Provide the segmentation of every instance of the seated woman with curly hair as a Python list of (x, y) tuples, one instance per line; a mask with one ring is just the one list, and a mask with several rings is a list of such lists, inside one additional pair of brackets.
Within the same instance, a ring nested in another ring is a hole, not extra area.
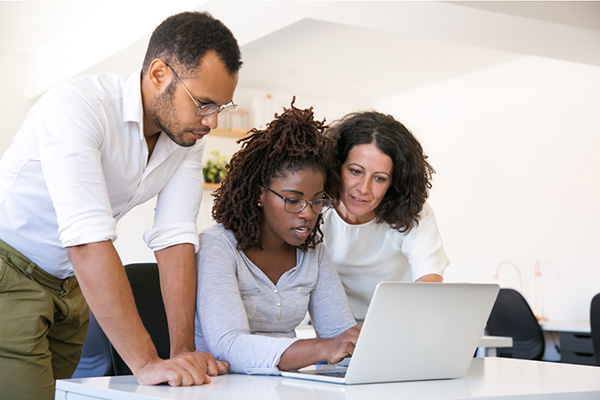
[[(218, 223), (200, 234), (200, 250), (197, 255), (198, 275), (198, 290), (196, 314), (196, 349), (211, 352), (216, 358), (228, 361), (232, 372), (254, 374), (279, 374), (281, 370), (295, 369), (321, 362), (337, 363), (352, 354), (360, 329), (352, 316), (343, 287), (327, 253), (322, 245), (321, 214), (331, 207), (332, 201), (324, 191), (328, 149), (332, 142), (323, 135), (324, 123), (314, 120), (312, 108), (303, 110), (293, 106), (270, 122), (265, 130), (253, 130), (242, 140), (242, 149), (232, 156), (229, 170), (220, 187), (216, 190), (212, 216)], [(309, 311), (319, 338), (313, 339), (298, 339), (294, 330)]]

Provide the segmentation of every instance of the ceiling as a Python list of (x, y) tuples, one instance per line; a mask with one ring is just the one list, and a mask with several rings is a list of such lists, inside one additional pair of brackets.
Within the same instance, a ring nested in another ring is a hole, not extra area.
[[(150, 2), (72, 1), (30, 1), (18, 2), (0, 1), (0, 54), (29, 62), (33, 76), (30, 96), (36, 95), (57, 81), (79, 73), (107, 71), (127, 73), (138, 68), (151, 30), (167, 15), (188, 9), (208, 10), (232, 29), (241, 45), (244, 63), (240, 76), (240, 86), (359, 101), (368, 101), (532, 55), (600, 66), (600, 2), (525, 1), (521, 2), (472, 1), (468, 2), (406, 1), (369, 2), (365, 1), (344, 2), (182, 1), (172, 0), (169, 7)], [(50, 73), (46, 70), (54, 63), (61, 67)]]

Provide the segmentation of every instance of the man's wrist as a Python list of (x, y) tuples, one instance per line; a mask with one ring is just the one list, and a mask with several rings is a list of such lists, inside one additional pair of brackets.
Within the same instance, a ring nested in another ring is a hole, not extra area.
[(170, 350), (171, 354), (171, 357), (184, 353), (194, 352), (195, 350), (195, 344), (193, 343), (182, 343), (176, 344), (172, 343), (171, 346)]

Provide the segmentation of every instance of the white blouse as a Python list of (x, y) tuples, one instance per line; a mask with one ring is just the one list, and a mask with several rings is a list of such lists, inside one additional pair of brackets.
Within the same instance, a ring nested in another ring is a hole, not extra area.
[(419, 223), (408, 234), (399, 232), (385, 223), (377, 223), (373, 220), (363, 224), (352, 225), (347, 223), (333, 209), (323, 214), (324, 220), (321, 228), (324, 235), (324, 243), (329, 254), (335, 265), (344, 286), (354, 317), (358, 320), (364, 320), (371, 298), (378, 283), (384, 281), (414, 281), (425, 275), (432, 274), (442, 275), (450, 262), (445, 253), (433, 210), (426, 202), (419, 217)]

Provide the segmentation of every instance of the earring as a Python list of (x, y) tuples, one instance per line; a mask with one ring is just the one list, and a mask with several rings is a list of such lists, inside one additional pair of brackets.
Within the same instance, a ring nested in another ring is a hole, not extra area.
[(262, 202), (261, 204), (260, 199), (257, 204), (258, 209), (259, 208), (262, 208)]

